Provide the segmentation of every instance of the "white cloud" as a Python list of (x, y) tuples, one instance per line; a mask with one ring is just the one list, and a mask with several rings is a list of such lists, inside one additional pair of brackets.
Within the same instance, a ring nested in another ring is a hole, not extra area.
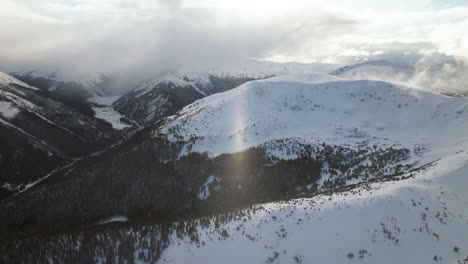
[(428, 0), (380, 2), (368, 0), (305, 1), (251, 0), (224, 1), (218, 0), (139, 0), (49, 0), (45, 1), (25, 0), (3, 0), (0, 12), (0, 60), (4, 66), (66, 68), (72, 71), (109, 71), (127, 69), (144, 69), (150, 71), (187, 65), (212, 64), (251, 57), (272, 59), (280, 61), (325, 61), (342, 62), (378, 58), (391, 58), (398, 54), (416, 58), (420, 50), (438, 50), (458, 56), (466, 56), (467, 46), (467, 36), (468, 6), (451, 6), (441, 9), (438, 1)]
[(440, 51), (449, 54), (462, 57), (468, 60), (468, 17), (466, 20), (460, 23), (456, 24), (442, 24), (435, 27), (431, 35), (431, 39), (435, 42), (440, 43)]
[(372, 54), (365, 50), (360, 50), (352, 48), (353, 49), (349, 49), (341, 51), (338, 55), (339, 56), (350, 56), (355, 57), (364, 56), (368, 56)]

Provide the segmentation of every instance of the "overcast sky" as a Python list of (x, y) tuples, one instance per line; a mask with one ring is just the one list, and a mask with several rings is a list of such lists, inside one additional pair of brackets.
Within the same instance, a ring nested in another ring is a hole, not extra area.
[(468, 0), (325, 0), (284, 1), (270, 0), (42, 0), (2, 0), (0, 11), (0, 67), (59, 69), (64, 68), (74, 71), (97, 71), (101, 72), (145, 68), (177, 68), (183, 65), (213, 65), (251, 58), (285, 61), (347, 63), (358, 60), (390, 57), (395, 59), (397, 54), (408, 56), (438, 52), (461, 58), (468, 58)]

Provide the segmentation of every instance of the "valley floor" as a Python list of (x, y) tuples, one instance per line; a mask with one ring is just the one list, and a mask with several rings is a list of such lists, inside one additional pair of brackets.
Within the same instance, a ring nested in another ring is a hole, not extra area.
[(430, 166), (415, 173), (413, 177), (405, 180), (374, 183), (366, 185), (348, 192), (334, 194), (330, 196), (322, 195), (313, 198), (261, 205), (250, 215), (215, 227), (214, 223), (205, 228), (198, 227), (199, 243), (193, 243), (189, 238), (181, 239), (174, 234), (168, 248), (164, 250), (160, 259), (164, 263), (343, 263), (468, 263), (468, 193), (465, 188), (468, 184), (468, 152), (462, 152), (440, 160)]
[(103, 120), (111, 124), (113, 128), (119, 130), (130, 127), (132, 126), (122, 121), (123, 116), (118, 112), (113, 109), (111, 105), (115, 101), (120, 97), (116, 96), (113, 96), (111, 97), (96, 97), (89, 99), (89, 102), (94, 103), (93, 110), (95, 113), (95, 117), (99, 119)]

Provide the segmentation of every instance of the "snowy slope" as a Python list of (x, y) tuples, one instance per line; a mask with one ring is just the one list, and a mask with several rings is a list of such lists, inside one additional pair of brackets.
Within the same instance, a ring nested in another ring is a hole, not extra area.
[(7, 120), (9, 120), (13, 118), (19, 113), (23, 110), (34, 111), (37, 106), (33, 103), (22, 97), (26, 95), (25, 91), (21, 89), (37, 91), (38, 89), (27, 84), (11, 76), (4, 73), (0, 72), (0, 116)]
[(158, 75), (150, 80), (143, 83), (135, 89), (124, 95), (111, 105), (114, 109), (126, 117), (137, 122), (142, 125), (151, 125), (160, 119), (173, 114), (185, 106), (199, 99), (215, 93), (224, 91), (235, 87), (247, 81), (251, 80), (244, 77), (235, 78), (231, 77), (215, 77), (205, 72), (191, 71), (179, 72), (171, 72)]
[(9, 85), (14, 84), (12, 85), (17, 85), (28, 88), (33, 90), (37, 90), (37, 88), (31, 86), (9, 75), (2, 72), (0, 72), (0, 85)]
[(209, 77), (211, 76), (209, 74), (200, 72), (188, 72), (178, 71), (176, 72), (170, 72), (159, 75), (152, 79), (140, 85), (134, 90), (138, 92), (137, 98), (146, 94), (152, 91), (156, 87), (161, 84), (165, 85), (169, 85), (173, 87), (192, 87), (205, 96), (211, 94), (206, 90), (212, 87)]
[(142, 125), (150, 125), (162, 118), (173, 114), (185, 106), (201, 98), (217, 93), (226, 91), (236, 87), (248, 81), (266, 78), (283, 74), (314, 72), (324, 73), (336, 68), (338, 66), (333, 64), (312, 63), (308, 64), (294, 63), (277, 63), (265, 61), (248, 60), (240, 63), (225, 65), (221, 65), (211, 68), (182, 68), (175, 71), (165, 72), (156, 75), (141, 84), (131, 91), (119, 98), (113, 105), (114, 109), (131, 120), (135, 120)]
[(224, 153), (238, 152), (254, 146), (258, 146), (277, 139), (293, 138), (313, 144), (323, 142), (333, 145), (343, 145), (356, 146), (364, 142), (368, 145), (395, 146), (414, 150), (422, 164), (466, 148), (468, 140), (468, 100), (464, 98), (455, 98), (434, 93), (379, 81), (357, 80), (344, 79), (334, 76), (315, 74), (302, 74), (276, 77), (264, 80), (250, 82), (232, 90), (202, 99), (184, 108), (164, 127), (155, 131), (155, 135), (167, 135), (172, 141), (183, 140), (187, 141), (196, 136), (190, 148), (192, 152), (207, 152), (214, 156)]
[[(164, 251), (161, 257), (162, 263), (255, 263), (433, 263), (461, 263), (468, 255), (468, 237), (464, 231), (468, 229), (468, 195), (464, 187), (468, 184), (468, 152), (463, 152), (440, 160), (428, 168), (412, 174), (413, 178), (403, 180), (369, 184), (347, 192), (317, 196), (313, 198), (266, 204), (257, 206), (243, 217), (215, 227), (214, 221), (207, 227), (197, 227), (198, 243), (187, 237), (183, 239), (173, 234), (169, 248)], [(136, 263), (146, 263), (140, 260)]]
[(0, 115), (1, 115), (5, 118), (9, 119), (15, 117), (19, 110), (13, 106), (12, 107), (12, 103), (3, 101), (0, 101)]

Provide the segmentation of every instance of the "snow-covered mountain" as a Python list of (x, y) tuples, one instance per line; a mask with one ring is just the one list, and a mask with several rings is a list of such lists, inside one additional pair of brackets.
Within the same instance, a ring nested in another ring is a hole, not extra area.
[(0, 131), (1, 135), (0, 144), (0, 183), (2, 199), (5, 193), (17, 191), (32, 182), (43, 176), (54, 168), (74, 158), (89, 154), (112, 144), (122, 137), (121, 133), (116, 131), (108, 124), (92, 117), (82, 114), (73, 108), (51, 99), (48, 92), (29, 85), (9, 75), (0, 72)]
[(10, 73), (11, 75), (21, 79), (27, 80), (29, 82), (35, 82), (39, 88), (50, 91), (55, 91), (66, 87), (62, 87), (67, 83), (72, 83), (81, 88), (85, 90), (87, 94), (92, 95), (102, 95), (105, 91), (100, 91), (98, 85), (101, 81), (104, 75), (98, 73), (94, 73), (81, 76), (70, 76), (64, 75), (64, 73), (59, 71), (49, 72), (37, 71), (34, 70), (30, 71), (17, 71)]
[(192, 73), (170, 72), (158, 76), (151, 80), (143, 83), (133, 90), (116, 100), (112, 105), (115, 110), (130, 119), (135, 121), (144, 126), (152, 124), (160, 119), (173, 114), (185, 106), (197, 100), (212, 94), (228, 90), (233, 88), (247, 81), (253, 80), (252, 78), (242, 77), (218, 77), (210, 75), (206, 73)]
[(273, 76), (293, 73), (318, 72), (324, 73), (336, 68), (338, 66), (333, 64), (313, 63), (306, 64), (296, 63), (276, 63), (265, 61), (250, 60), (238, 64), (230, 65), (223, 65), (212, 68), (200, 69), (181, 69), (177, 71), (167, 72), (158, 75), (143, 83), (117, 100), (112, 106), (117, 111), (128, 118), (135, 121), (144, 126), (152, 124), (162, 118), (173, 114), (185, 106), (197, 100), (215, 93), (223, 92), (236, 87), (248, 81), (267, 78)]
[(105, 91), (99, 88), (99, 85), (105, 76), (96, 73), (73, 79), (58, 72), (25, 71), (18, 71), (10, 73), (10, 75), (30, 85), (49, 92), (56, 97), (56, 99), (61, 101), (64, 103), (74, 103), (75, 105), (89, 98), (106, 95)]
[[(328, 144), (357, 146), (361, 143), (403, 147), (409, 149), (420, 147), (425, 149), (423, 157), (439, 152), (446, 148), (453, 153), (452, 145), (462, 150), (466, 145), (459, 144), (466, 141), (468, 100), (464, 98), (456, 98), (422, 90), (392, 84), (380, 81), (352, 80), (322, 74), (306, 74), (276, 77), (248, 83), (230, 91), (205, 98), (185, 108), (166, 125), (155, 133), (166, 135), (172, 141), (192, 141), (189, 148), (191, 152), (207, 152), (214, 156), (224, 153), (237, 152), (283, 138), (298, 138), (307, 142), (323, 142)], [(196, 140), (190, 140), (194, 137), (200, 138)], [(432, 155), (427, 159), (434, 159)]]
[(116, 100), (124, 93), (134, 87), (135, 83), (130, 78), (114, 75), (107, 75), (96, 73), (92, 73), (73, 75), (68, 75), (60, 71), (51, 72), (29, 71), (16, 71), (11, 74), (20, 79), (29, 85), (31, 85), (47, 92), (48, 96), (53, 99), (73, 108), (83, 114), (96, 117), (109, 123), (116, 129), (122, 129), (130, 127), (137, 127), (136, 123), (122, 116), (110, 106)]
[(91, 116), (96, 115), (92, 108), (97, 106), (90, 103), (89, 100), (94, 101), (101, 97), (116, 97), (121, 95), (134, 87), (138, 82), (129, 77), (118, 75), (108, 75), (97, 73), (93, 73), (70, 75), (60, 71), (49, 72), (35, 71), (14, 71), (10, 75), (30, 85), (47, 92), (49, 97), (75, 109), (83, 114)]
[[(72, 228), (93, 226), (98, 231), (84, 231), (78, 235), (59, 235), (50, 238), (44, 246), (33, 247), (53, 251), (65, 241), (79, 256), (56, 256), (61, 261), (73, 262), (86, 256), (92, 262), (101, 262), (116, 254), (122, 260), (149, 263), (158, 260), (170, 263), (208, 261), (217, 257), (216, 252), (224, 252), (234, 245), (245, 244), (246, 256), (254, 262), (307, 262), (329, 258), (335, 263), (358, 261), (373, 263), (390, 252), (400, 255), (402, 262), (431, 261), (437, 254), (437, 261), (461, 260), (466, 254), (467, 240), (455, 231), (465, 228), (468, 208), (458, 206), (468, 202), (458, 185), (464, 183), (462, 175), (468, 159), (465, 152), (468, 146), (468, 99), (372, 80), (354, 80), (326, 74), (296, 74), (251, 81), (228, 91), (211, 95), (186, 106), (180, 111), (138, 132), (129, 139), (101, 153), (80, 160), (13, 198), (0, 204), (0, 235), (16, 236), (14, 227), (21, 225), (22, 232), (66, 231)], [(314, 241), (314, 233), (324, 242), (308, 252), (305, 241)], [(410, 253), (404, 245), (413, 245), (420, 239), (424, 241)], [(204, 84), (200, 80), (184, 79), (189, 85)], [(106, 225), (114, 220), (123, 224), (109, 225), (118, 229), (106, 229)], [(114, 251), (116, 245), (132, 245), (118, 252)], [(18, 241), (17, 250), (31, 245)], [(231, 261), (247, 261), (239, 256)]]

